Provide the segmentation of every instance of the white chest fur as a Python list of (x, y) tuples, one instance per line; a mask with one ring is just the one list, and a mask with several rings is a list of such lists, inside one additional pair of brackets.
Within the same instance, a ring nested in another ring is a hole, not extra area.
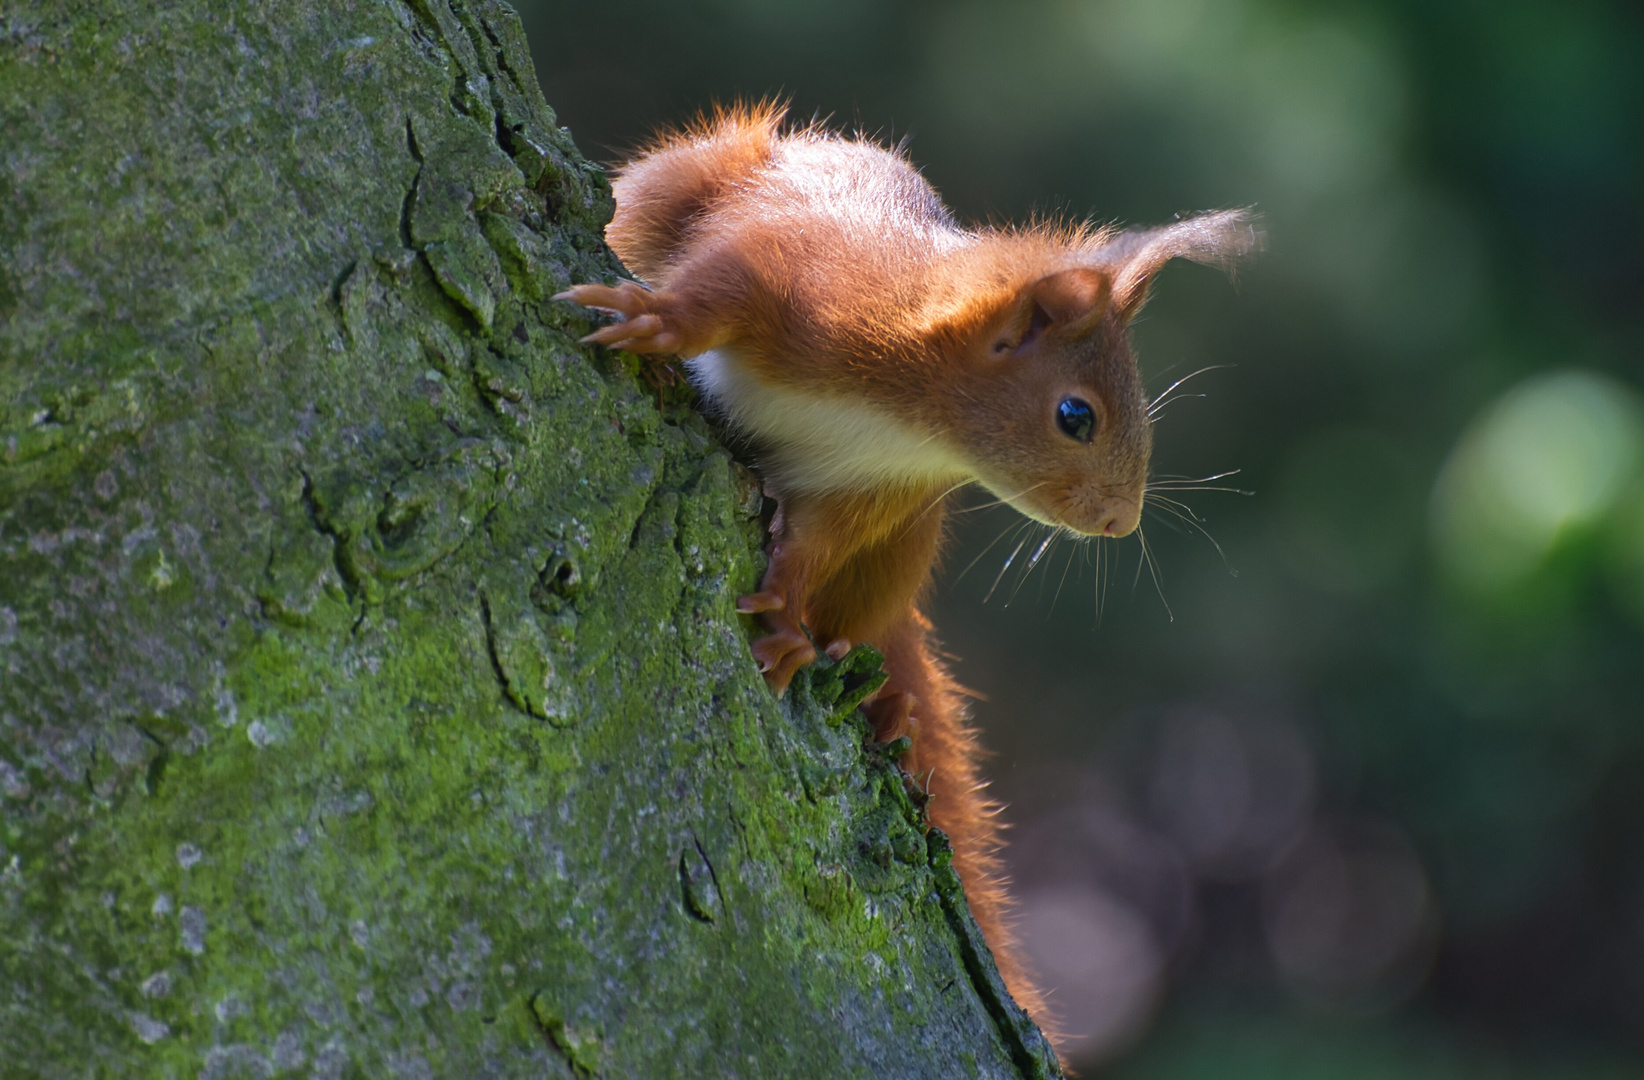
[(767, 477), (781, 493), (861, 491), (933, 483), (954, 483), (971, 477), (973, 471), (946, 441), (914, 430), (885, 411), (858, 400), (775, 388), (757, 379), (726, 349), (708, 351), (686, 362), (694, 385), (731, 426), (755, 440), (762, 452), (761, 463)]

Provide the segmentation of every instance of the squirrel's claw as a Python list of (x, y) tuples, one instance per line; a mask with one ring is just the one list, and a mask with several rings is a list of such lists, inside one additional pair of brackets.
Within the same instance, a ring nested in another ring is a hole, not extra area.
[(656, 314), (645, 314), (603, 327), (581, 338), (581, 342), (602, 344), (608, 347), (643, 354), (670, 354), (679, 352), (682, 343), (678, 334), (670, 331)]
[(752, 651), (773, 693), (780, 696), (784, 693), (793, 676), (798, 669), (814, 661), (818, 655), (815, 649), (799, 627), (795, 626), (778, 630), (752, 643)]
[(627, 317), (640, 314), (649, 308), (649, 300), (654, 294), (638, 283), (630, 280), (622, 280), (613, 286), (590, 283), (575, 285), (554, 295), (552, 299), (556, 301), (570, 301), (583, 306)]
[(876, 741), (890, 742), (905, 734), (910, 734), (914, 726), (911, 719), (918, 700), (913, 694), (905, 691), (881, 691), (864, 706), (864, 710), (874, 728)]
[(740, 597), (736, 603), (736, 608), (739, 613), (748, 614), (783, 610), (786, 603), (784, 597), (778, 593), (767, 591), (762, 591)]
[(641, 354), (671, 354), (679, 352), (683, 344), (682, 338), (656, 310), (657, 296), (638, 283), (624, 280), (613, 286), (590, 284), (578, 285), (554, 295), (553, 300), (568, 301), (618, 317), (620, 321), (596, 330), (580, 339), (585, 343), (593, 343)]

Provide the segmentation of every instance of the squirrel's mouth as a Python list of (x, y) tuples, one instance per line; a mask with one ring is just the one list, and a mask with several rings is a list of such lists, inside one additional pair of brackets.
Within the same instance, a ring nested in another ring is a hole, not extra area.
[(1053, 501), (1033, 499), (1034, 492), (1025, 492), (1015, 497), (999, 496), (1007, 503), (1034, 521), (1090, 537), (1122, 537), (1134, 532), (1140, 522), (1142, 502), (1141, 494), (1100, 494), (1087, 498), (1065, 498)]
[(1056, 514), (1064, 528), (1089, 537), (1124, 537), (1135, 531), (1140, 523), (1145, 489), (1139, 483), (1133, 489), (1113, 490), (1112, 486), (1098, 489), (1087, 486), (1077, 489), (1056, 508)]
[(1135, 531), (1139, 525), (1146, 487), (1144, 480), (1103, 483), (1083, 473), (1032, 482), (1012, 482), (977, 469), (973, 474), (976, 480), (999, 500), (1036, 522), (1087, 537), (1124, 537)]
[(1140, 503), (1117, 499), (1104, 499), (1098, 509), (1094, 512), (1064, 517), (1060, 524), (1065, 528), (1085, 536), (1116, 538), (1126, 536), (1135, 531), (1140, 521)]

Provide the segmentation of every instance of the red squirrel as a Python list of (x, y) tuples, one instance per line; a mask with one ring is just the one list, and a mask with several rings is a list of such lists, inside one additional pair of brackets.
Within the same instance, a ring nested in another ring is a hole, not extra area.
[(1045, 223), (1018, 229), (964, 228), (902, 153), (812, 124), (784, 129), (784, 107), (765, 103), (720, 109), (682, 130), (664, 133), (618, 171), (608, 244), (644, 283), (580, 284), (555, 297), (622, 317), (583, 339), (641, 354), (681, 357), (708, 411), (753, 444), (768, 494), (777, 502), (760, 590), (738, 600), (738, 611), (759, 614), (766, 631), (751, 647), (772, 690), (781, 695), (797, 669), (817, 658), (814, 640), (836, 659), (858, 641), (882, 652), (888, 682), (866, 706), (879, 740), (913, 737), (902, 766), (927, 784), (929, 820), (949, 835), (970, 906), (1017, 1003), (1042, 1020), (1044, 1000), (1015, 951), (999, 867), (999, 805), (985, 794), (963, 692), (940, 662), (918, 600), (932, 578), (948, 493), (973, 480), (1036, 521), (1088, 536), (1125, 536), (1137, 527), (1142, 508), (1152, 440), (1147, 403), (1126, 332), (1158, 269), (1174, 256), (1229, 267), (1259, 243), (1248, 212), (1215, 212), (1144, 232)]

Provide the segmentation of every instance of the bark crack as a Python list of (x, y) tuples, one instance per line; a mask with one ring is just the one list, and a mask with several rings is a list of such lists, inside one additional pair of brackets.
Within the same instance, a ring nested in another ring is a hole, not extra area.
[(503, 693), (504, 700), (518, 711), (525, 712), (517, 703), (509, 689), (509, 681), (500, 654), (489, 597), (482, 589), (479, 594), (480, 605), (488, 655), (493, 673)]
[(541, 991), (531, 995), (527, 1002), (527, 1011), (533, 1024), (541, 1035), (547, 1047), (561, 1055), (576, 1075), (583, 1080), (596, 1080), (598, 1041), (594, 1037), (572, 1030), (561, 1017), (557, 1015)]
[(958, 874), (951, 866), (952, 850), (946, 835), (934, 827), (927, 835), (940, 903), (958, 945), (964, 968), (973, 988), (994, 1021), (998, 1033), (1021, 1074), (1030, 1080), (1061, 1080), (1065, 1075), (1047, 1038), (1011, 997), (994, 963), (985, 940), (969, 909)]

